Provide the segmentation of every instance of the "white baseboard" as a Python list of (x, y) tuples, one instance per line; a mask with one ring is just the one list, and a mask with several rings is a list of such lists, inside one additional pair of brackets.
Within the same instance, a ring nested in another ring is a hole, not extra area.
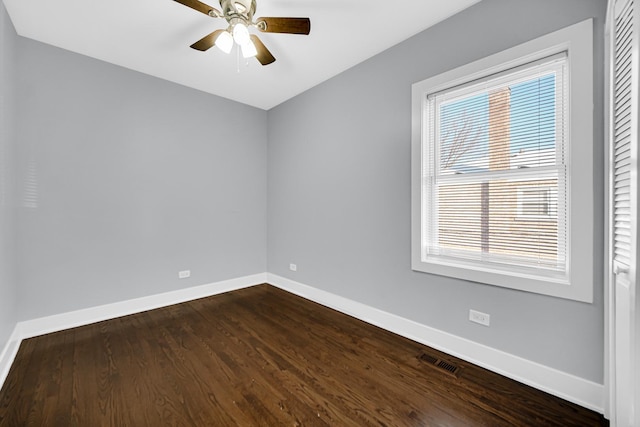
[(18, 322), (8, 342), (0, 354), (0, 389), (3, 384), (23, 339), (154, 309), (265, 283), (269, 284), (418, 342), (434, 348), (518, 381), (603, 414), (604, 400), (604, 386), (481, 344), (439, 330), (328, 292), (269, 273), (255, 275), (134, 299), (26, 321)]
[(268, 274), (267, 283), (279, 288), (382, 328), (449, 354), (502, 375), (603, 414), (605, 386), (517, 356), (448, 333), (325, 291), (272, 274)]
[(259, 274), (163, 293), (79, 310), (30, 320), (18, 322), (8, 342), (0, 354), (0, 389), (4, 382), (17, 353), (21, 341), (28, 338), (124, 316), (142, 312), (196, 299), (206, 297), (265, 283), (267, 278), (266, 272)]
[(0, 353), (0, 387), (1, 389), (7, 376), (18, 351), (21, 341), (19, 330), (19, 326), (16, 325), (8, 341)]
[(254, 275), (208, 284), (178, 290), (90, 308), (19, 322), (21, 337), (23, 339), (106, 320), (142, 312), (205, 297), (219, 294), (252, 286), (266, 282), (267, 277), (266, 273)]

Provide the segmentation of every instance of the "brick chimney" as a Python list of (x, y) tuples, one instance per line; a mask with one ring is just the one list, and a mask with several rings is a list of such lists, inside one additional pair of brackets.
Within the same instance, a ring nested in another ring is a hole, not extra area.
[(510, 88), (504, 88), (490, 93), (489, 96), (489, 111), (488, 126), (489, 148), (489, 170), (504, 170), (510, 168)]
[[(510, 169), (510, 88), (503, 88), (489, 93), (489, 111), (488, 126), (489, 148), (489, 171)], [(501, 184), (494, 185), (484, 181), (481, 185), (481, 251), (486, 252), (491, 252), (491, 242), (490, 229), (505, 219), (500, 216), (501, 206), (505, 199), (505, 192), (510, 191)]]

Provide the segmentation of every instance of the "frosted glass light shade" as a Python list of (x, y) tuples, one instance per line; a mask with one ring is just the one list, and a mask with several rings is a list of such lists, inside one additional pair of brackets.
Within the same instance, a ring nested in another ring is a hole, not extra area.
[(241, 44), (242, 53), (244, 58), (248, 58), (253, 57), (257, 55), (257, 51), (255, 46), (250, 39), (248, 42), (242, 45)]
[(224, 32), (220, 34), (216, 40), (215, 45), (221, 50), (225, 53), (230, 53), (233, 46), (233, 38), (229, 32), (225, 31)]
[(243, 46), (250, 42), (250, 38), (248, 30), (245, 25), (241, 23), (237, 23), (233, 29), (233, 38), (238, 45)]

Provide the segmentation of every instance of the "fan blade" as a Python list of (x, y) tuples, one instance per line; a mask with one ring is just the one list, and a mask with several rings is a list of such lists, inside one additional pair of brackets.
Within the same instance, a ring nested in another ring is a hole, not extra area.
[(256, 35), (252, 34), (250, 37), (257, 51), (256, 59), (264, 66), (273, 63), (276, 59)]
[(222, 16), (221, 12), (214, 8), (208, 5), (197, 0), (173, 0), (202, 13), (206, 15), (214, 17), (218, 17)]
[(209, 34), (193, 44), (189, 47), (201, 51), (205, 51), (214, 46), (217, 39), (221, 33), (226, 30), (219, 29)]
[(259, 30), (263, 32), (297, 34), (308, 35), (310, 32), (310, 18), (294, 18), (272, 17), (262, 17), (257, 20), (256, 24)]

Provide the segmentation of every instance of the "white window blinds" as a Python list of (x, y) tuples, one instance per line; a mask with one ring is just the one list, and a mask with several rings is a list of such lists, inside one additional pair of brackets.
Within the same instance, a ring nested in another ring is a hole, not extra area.
[(526, 275), (542, 276), (549, 280), (562, 282), (566, 280), (567, 266), (567, 197), (568, 191), (566, 121), (566, 55), (562, 53), (481, 80), (427, 95), (424, 122), (422, 221), (422, 259), (436, 258), (444, 262), (460, 263), (481, 269), (498, 271), (506, 269)]

